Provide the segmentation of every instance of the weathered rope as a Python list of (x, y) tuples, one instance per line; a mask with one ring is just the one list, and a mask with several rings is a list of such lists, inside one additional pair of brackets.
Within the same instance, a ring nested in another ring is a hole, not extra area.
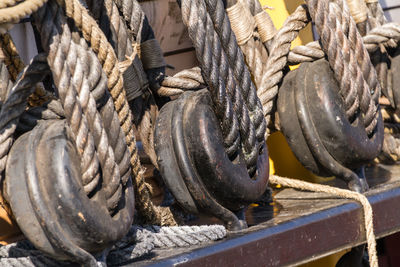
[(340, 93), (344, 99), (347, 116), (351, 121), (360, 109), (367, 134), (371, 134), (375, 128), (379, 116), (378, 101), (380, 96), (381, 88), (377, 78), (376, 72), (372, 65), (368, 54), (363, 44), (362, 39), (358, 31), (345, 6), (340, 13), (341, 17), (337, 18), (340, 8), (334, 2), (309, 0), (307, 2), (309, 10), (318, 31), (321, 37), (321, 42), (323, 50), (328, 56), (328, 60), (331, 67), (334, 71), (336, 79), (340, 85)]
[[(237, 64), (235, 71), (246, 71), (250, 75), (243, 60), (243, 56), (235, 40), (231, 40), (234, 36), (230, 28), (229, 21), (225, 13), (222, 3), (219, 0), (216, 7), (214, 3), (208, 3), (211, 16), (207, 13), (206, 5), (200, 1), (182, 1), (182, 8), (183, 20), (189, 30), (189, 35), (194, 43), (196, 50), (197, 57), (200, 63), (205, 81), (207, 82), (215, 108), (215, 113), (221, 124), (226, 151), (229, 156), (232, 156), (238, 149), (239, 142), (242, 142), (242, 148), (248, 170), (251, 175), (254, 173), (258, 154), (258, 146), (254, 126), (249, 116), (249, 112), (242, 96), (242, 90), (236, 82), (234, 71), (231, 68), (231, 64)], [(232, 55), (228, 57), (225, 53), (226, 48), (230, 46)], [(234, 57), (238, 57), (237, 63), (230, 60)], [(204, 17), (204, 20), (197, 20), (198, 16)], [(255, 89), (250, 77), (249, 77), (251, 85), (255, 91)], [(242, 83), (248, 79), (244, 76)], [(250, 99), (250, 90), (247, 97)], [(236, 134), (238, 129), (241, 135)], [(255, 121), (257, 122), (256, 116), (254, 116)], [(246, 86), (250, 89), (249, 85)]]
[(185, 91), (192, 90), (198, 90), (207, 87), (201, 74), (201, 69), (198, 67), (194, 67), (194, 68), (181, 71), (177, 73), (171, 77), (165, 77), (159, 90), (158, 91), (158, 95), (168, 97), (177, 96), (181, 94)]
[(0, 3), (0, 33), (5, 33), (5, 31), (9, 29), (13, 23), (16, 23), (23, 18), (31, 14), (36, 11), (48, 1), (46, 0), (36, 0), (14, 1), (10, 1), (6, 0), (4, 3)]
[[(266, 71), (266, 63), (268, 59), (268, 52), (261, 40), (259, 35), (255, 28), (256, 27), (256, 23), (247, 4), (243, 0), (239, 0), (232, 6), (227, 8), (227, 13), (231, 22), (233, 32), (235, 33), (236, 37), (243, 40), (238, 42), (243, 53), (248, 67), (252, 75), (254, 82), (258, 91), (263, 87), (262, 80), (263, 73)], [(270, 123), (269, 117), (266, 117), (266, 124)], [(245, 32), (245, 37), (239, 37), (244, 34), (241, 32)], [(265, 128), (264, 132), (259, 134), (265, 135)], [(253, 5), (255, 9), (254, 0)], [(244, 28), (241, 31), (240, 28)]]
[[(137, 113), (141, 114), (135, 121), (145, 153), (149, 156), (153, 165), (158, 168), (157, 158), (154, 148), (154, 130), (155, 120), (158, 114), (158, 109), (156, 105), (151, 92), (147, 92), (149, 87), (153, 92), (157, 92), (160, 87), (161, 82), (165, 76), (165, 68), (166, 64), (164, 60), (162, 51), (157, 40), (155, 39), (153, 31), (145, 15), (138, 2), (130, 0), (128, 1), (124, 0), (114, 1), (114, 2), (122, 16), (136, 42), (137, 56), (133, 62), (137, 73), (139, 73), (138, 77), (145, 77), (147, 84), (135, 82), (136, 84), (140, 84), (140, 90), (143, 94), (142, 99), (137, 95), (138, 99), (130, 102), (132, 109), (139, 109)], [(134, 78), (124, 75), (125, 80)], [(129, 101), (134, 98), (128, 98)]]
[[(377, 27), (371, 30), (363, 37), (363, 41), (366, 48), (370, 54), (378, 49), (383, 45), (388, 48), (395, 48), (400, 40), (400, 25), (397, 23), (388, 23)], [(305, 45), (297, 46), (292, 49), (289, 54), (289, 64), (293, 65), (309, 61), (314, 61), (324, 57), (324, 53), (321, 48), (320, 43), (316, 42), (312, 42)]]
[[(278, 87), (283, 77), (283, 70), (287, 64), (287, 56), (289, 52), (292, 41), (298, 36), (298, 32), (306, 26), (310, 20), (308, 16), (306, 5), (301, 5), (287, 18), (284, 24), (275, 35), (270, 48), (270, 55), (266, 64), (265, 71), (262, 75), (262, 79), (261, 82), (262, 86), (257, 92), (263, 105), (265, 115), (267, 119), (273, 115), (276, 98), (278, 91)], [(270, 129), (266, 133), (267, 137), (270, 133)]]
[[(216, 115), (221, 123), (221, 128), (224, 139), (224, 144), (226, 152), (230, 156), (234, 155), (239, 148), (240, 141), (238, 120), (236, 114), (233, 110), (232, 102), (226, 92), (227, 87), (220, 74), (220, 67), (225, 65), (225, 70), (229, 64), (219, 64), (213, 58), (213, 45), (218, 46), (217, 42), (213, 42), (218, 38), (214, 32), (211, 20), (207, 14), (204, 4), (199, 1), (185, 1), (181, 1), (182, 16), (184, 22), (188, 29), (190, 37), (196, 49), (196, 56), (200, 63), (203, 77), (209, 88), (212, 98)], [(218, 51), (224, 58), (226, 63), (226, 57), (220, 46)], [(233, 77), (228, 82), (234, 83)], [(202, 17), (206, 22), (197, 18)], [(207, 30), (212, 32), (206, 35)], [(213, 31), (215, 34), (211, 34)]]
[[(257, 95), (256, 87), (252, 81), (250, 72), (246, 66), (243, 54), (238, 44), (227, 14), (225, 11), (222, 1), (209, 0), (205, 0), (208, 13), (213, 23), (215, 31), (219, 37), (222, 47), (225, 52), (230, 67), (227, 72), (221, 72), (223, 80), (227, 80), (229, 71), (232, 70), (237, 83), (233, 90), (234, 96), (232, 100), (234, 107), (241, 105), (242, 107), (236, 111), (241, 125), (246, 124), (244, 129), (240, 128), (240, 132), (245, 154), (247, 153), (252, 160), (257, 158), (259, 147), (254, 147), (257, 141), (260, 147), (264, 142), (264, 136), (266, 129), (266, 122), (263, 116), (263, 110), (262, 105)], [(246, 45), (254, 46), (252, 37), (246, 41)], [(244, 101), (240, 101), (240, 92)], [(249, 116), (250, 121), (248, 122), (247, 116)], [(249, 33), (253, 33), (252, 28)], [(255, 28), (253, 23), (251, 27)], [(253, 127), (255, 130), (255, 138), (254, 133)], [(247, 104), (243, 107), (243, 103)]]
[[(175, 227), (168, 227), (148, 226), (144, 227), (134, 225), (123, 239), (116, 244), (106, 257), (106, 261), (108, 265), (115, 265), (126, 264), (133, 260), (149, 253), (154, 249), (167, 249), (181, 247), (194, 246), (208, 243), (222, 239), (226, 236), (227, 232), (224, 226), (218, 225), (187, 226)], [(29, 241), (25, 240), (5, 246), (0, 246), (0, 265), (7, 267), (19, 266), (30, 267), (34, 267), (41, 266), (45, 267), (62, 266), (69, 266), (73, 263), (64, 261), (58, 261), (48, 257), (41, 252), (35, 249)], [(97, 264), (103, 264), (99, 259)]]
[(15, 132), (19, 119), (26, 107), (28, 97), (34, 90), (36, 83), (40, 82), (49, 72), (46, 57), (42, 54), (37, 56), (36, 56), (20, 75), (18, 79), (8, 94), (1, 108), (0, 115), (0, 169), (1, 179), (3, 179), (3, 173), (5, 169), (8, 154), (14, 140), (13, 136)]
[[(25, 65), (21, 59), (16, 48), (14, 43), (9, 33), (0, 34), (0, 49), (3, 51), (4, 59), (11, 77), (10, 77), (13, 82), (15, 82), (19, 73), (22, 71)], [(29, 97), (28, 102), (28, 106), (39, 106), (53, 98), (52, 94), (44, 89), (41, 85), (36, 85), (34, 93)]]
[(376, 238), (374, 233), (373, 220), (373, 212), (372, 207), (367, 198), (367, 197), (362, 194), (348, 190), (338, 188), (325, 185), (315, 184), (299, 180), (281, 177), (275, 175), (271, 175), (269, 181), (273, 184), (278, 184), (282, 186), (304, 190), (308, 190), (314, 192), (321, 192), (326, 193), (342, 198), (348, 199), (352, 199), (357, 201), (361, 204), (363, 208), (365, 229), (366, 233), (366, 237), (368, 248), (368, 252), (370, 264), (371, 267), (378, 267), (378, 260), (376, 248)]
[(15, 82), (19, 73), (23, 70), (24, 66), (24, 64), (20, 58), (18, 54), (18, 52), (12, 40), (11, 36), (7, 33), (3, 34), (0, 34), (0, 48), (2, 49), (4, 57), (5, 63), (7, 67), (10, 74), (10, 78), (11, 78), (13, 82)]
[(108, 87), (114, 100), (121, 126), (125, 134), (126, 142), (131, 153), (131, 163), (135, 187), (136, 207), (143, 218), (150, 223), (154, 224), (169, 225), (175, 225), (176, 223), (169, 208), (165, 207), (155, 207), (151, 200), (151, 194), (144, 180), (143, 174), (141, 167), (133, 131), (132, 120), (133, 117), (128, 104), (123, 86), (123, 80), (117, 65), (118, 60), (112, 48), (107, 39), (91, 16), (78, 0), (67, 1), (61, 0), (56, 1), (65, 8), (67, 16), (73, 19), (76, 25), (82, 32), (84, 37), (91, 45), (91, 47), (97, 55), (108, 78)]
[[(108, 209), (112, 212), (117, 206), (122, 194), (122, 185), (125, 185), (130, 177), (130, 171), (128, 161), (129, 153), (123, 138), (112, 143), (112, 140), (116, 140), (115, 133), (120, 137), (124, 136), (119, 126), (119, 121), (114, 106), (106, 89), (107, 80), (99, 62), (94, 54), (87, 47), (86, 42), (82, 39), (76, 43), (73, 38), (64, 18), (59, 12), (57, 18), (57, 22), (53, 22), (49, 14), (57, 14), (56, 12), (51, 13), (51, 8), (57, 8), (56, 4), (49, 3), (46, 9), (39, 11), (35, 18), (39, 23), (38, 27), (42, 34), (42, 43), (45, 49), (49, 49), (48, 60), (58, 92), (67, 120), (76, 139), (77, 150), (81, 157), (82, 171), (82, 179), (85, 191), (87, 195), (97, 188), (100, 180), (99, 165), (102, 170), (104, 185), (101, 190), (105, 192)], [(110, 99), (103, 108), (105, 112), (100, 113), (97, 109), (97, 103), (91, 91), (106, 95)], [(49, 33), (46, 37), (43, 37), (45, 31)], [(44, 20), (39, 20), (42, 14)]]

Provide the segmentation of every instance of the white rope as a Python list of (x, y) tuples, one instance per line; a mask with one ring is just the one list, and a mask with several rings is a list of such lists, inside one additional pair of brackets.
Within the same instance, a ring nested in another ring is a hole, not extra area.
[(281, 177), (275, 175), (271, 175), (269, 179), (270, 183), (274, 184), (278, 184), (282, 186), (294, 188), (303, 190), (307, 190), (315, 192), (321, 192), (326, 193), (343, 198), (348, 199), (352, 199), (360, 202), (363, 208), (366, 233), (366, 238), (367, 242), (369, 259), (371, 267), (378, 267), (378, 261), (376, 249), (376, 240), (374, 232), (373, 223), (373, 212), (372, 207), (369, 202), (366, 196), (362, 194), (348, 190), (319, 184), (315, 184), (299, 180)]

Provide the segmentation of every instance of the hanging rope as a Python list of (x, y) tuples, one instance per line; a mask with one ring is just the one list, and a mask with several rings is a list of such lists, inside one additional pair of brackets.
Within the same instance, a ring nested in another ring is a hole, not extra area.
[[(265, 71), (262, 76), (261, 84), (263, 85), (258, 91), (258, 96), (260, 97), (264, 110), (264, 114), (267, 118), (273, 116), (274, 108), (279, 84), (283, 77), (283, 70), (286, 66), (287, 62), (287, 55), (289, 52), (292, 41), (298, 36), (298, 32), (306, 26), (310, 20), (308, 16), (306, 6), (299, 6), (286, 20), (281, 29), (279, 29), (275, 36), (270, 48), (270, 55), (266, 64)], [(269, 131), (266, 134), (267, 137), (270, 133)]]
[[(233, 6), (228, 6), (226, 10), (232, 27), (232, 31), (234, 32), (241, 49), (245, 57), (246, 62), (252, 75), (254, 82), (258, 90), (263, 87), (262, 80), (262, 76), (266, 69), (265, 63), (268, 58), (268, 53), (258, 33), (255, 28), (256, 26), (256, 22), (251, 13), (249, 8), (245, 2), (241, 0), (236, 2), (232, 1)], [(265, 135), (265, 126), (260, 133), (261, 137)], [(268, 116), (266, 119), (266, 124), (270, 123)], [(253, 8), (256, 8), (253, 0)]]
[(282, 186), (315, 192), (321, 192), (326, 193), (342, 198), (348, 199), (352, 199), (357, 201), (361, 204), (363, 208), (366, 237), (368, 248), (369, 261), (371, 267), (378, 267), (378, 260), (376, 248), (376, 238), (374, 233), (373, 220), (373, 212), (372, 207), (367, 198), (367, 197), (362, 194), (348, 190), (338, 188), (324, 185), (310, 183), (294, 179), (281, 177), (275, 175), (271, 175), (269, 181), (273, 184), (278, 184)]
[[(262, 111), (263, 111), (261, 103), (257, 95), (257, 91), (255, 86), (251, 79), (251, 75), (245, 63), (243, 55), (231, 26), (227, 13), (225, 11), (222, 1), (205, 0), (208, 14), (213, 22), (215, 31), (220, 38), (221, 44), (226, 54), (229, 65), (237, 82), (238, 88), (233, 90), (235, 91), (241, 92), (244, 102), (240, 102), (238, 97), (233, 98), (232, 102), (234, 106), (246, 104), (251, 124), (246, 122), (246, 112), (238, 111), (238, 118), (241, 124), (246, 123), (246, 129), (241, 130), (241, 138), (245, 140), (243, 144), (245, 150), (252, 155), (257, 155), (259, 148), (264, 142), (264, 134), (266, 130), (266, 122), (263, 117)], [(254, 47), (255, 45), (253, 39), (245, 37), (247, 40), (240, 40), (240, 43), (244, 42), (249, 46)], [(252, 144), (255, 145), (256, 143), (253, 136), (253, 125), (254, 125), (256, 137), (259, 146), (253, 147), (245, 147)], [(250, 37), (253, 31), (254, 25), (250, 27)], [(226, 74), (221, 77), (226, 80)], [(257, 158), (256, 156), (252, 156), (253, 160)]]

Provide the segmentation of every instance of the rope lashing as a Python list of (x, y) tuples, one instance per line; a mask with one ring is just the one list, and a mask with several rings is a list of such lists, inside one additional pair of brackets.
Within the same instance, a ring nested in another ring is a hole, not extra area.
[[(124, 1), (114, 1), (127, 26), (133, 32), (133, 37), (136, 41), (138, 53), (138, 59), (140, 56), (141, 62), (137, 60), (140, 64), (140, 69), (145, 77), (147, 74), (148, 86), (141, 91), (145, 92), (142, 99), (139, 100), (143, 102), (143, 115), (136, 120), (136, 125), (145, 151), (154, 166), (158, 169), (156, 154), (154, 150), (154, 126), (158, 111), (152, 92), (157, 92), (160, 87), (161, 82), (165, 76), (165, 63), (162, 52), (157, 40), (155, 38), (154, 33), (141, 7), (137, 1)], [(145, 90), (150, 86), (151, 92)]]
[(113, 98), (121, 125), (124, 132), (127, 144), (131, 153), (131, 163), (134, 180), (135, 188), (136, 206), (140, 214), (150, 223), (165, 225), (175, 225), (176, 223), (169, 208), (165, 207), (155, 207), (151, 201), (151, 195), (145, 183), (141, 167), (133, 131), (132, 116), (126, 97), (125, 91), (123, 89), (123, 78), (117, 66), (118, 61), (113, 49), (102, 32), (99, 28), (94, 20), (88, 13), (78, 0), (67, 1), (57, 0), (58, 3), (65, 8), (67, 16), (73, 19), (76, 25), (82, 32), (84, 37), (91, 45), (91, 47), (98, 57), (108, 78), (108, 87)]
[(374, 233), (373, 220), (373, 212), (372, 207), (367, 198), (367, 197), (360, 193), (355, 192), (348, 190), (338, 188), (325, 185), (315, 184), (299, 180), (276, 176), (277, 175), (270, 175), (270, 183), (274, 184), (278, 184), (282, 186), (304, 190), (308, 190), (314, 192), (321, 192), (326, 193), (342, 198), (348, 199), (352, 199), (357, 201), (361, 204), (363, 208), (366, 236), (370, 266), (373, 267), (378, 267), (378, 260), (376, 248), (376, 238)]

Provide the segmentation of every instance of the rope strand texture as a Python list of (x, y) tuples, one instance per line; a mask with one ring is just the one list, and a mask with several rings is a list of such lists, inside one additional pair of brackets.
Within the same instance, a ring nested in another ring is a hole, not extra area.
[(348, 190), (338, 188), (324, 185), (310, 183), (294, 179), (287, 178), (281, 177), (275, 175), (271, 175), (269, 181), (273, 184), (278, 184), (282, 186), (304, 190), (308, 190), (314, 192), (321, 192), (326, 193), (343, 198), (356, 200), (362, 205), (364, 214), (364, 219), (369, 259), (371, 267), (378, 267), (378, 261), (376, 247), (376, 240), (374, 232), (373, 221), (373, 212), (372, 207), (367, 198), (367, 197), (362, 194)]
[(34, 91), (34, 86), (44, 78), (49, 71), (45, 55), (41, 54), (34, 58), (21, 74), (16, 82), (8, 94), (1, 108), (0, 115), (0, 174), (2, 175), (5, 169), (8, 153), (12, 145), (14, 140), (13, 136), (17, 126), (19, 118), (26, 108), (28, 96)]
[(10, 23), (16, 23), (23, 18), (31, 14), (36, 11), (48, 1), (46, 0), (31, 0), (19, 1), (7, 0), (3, 3), (0, 3), (0, 33), (4, 33), (10, 26)]
[[(245, 63), (243, 54), (238, 45), (237, 40), (233, 31), (227, 14), (225, 11), (222, 1), (218, 0), (205, 0), (208, 12), (214, 25), (214, 28), (220, 39), (220, 41), (227, 57), (229, 65), (238, 84), (238, 88), (233, 90), (239, 90), (242, 95), (249, 113), (251, 124), (246, 122), (249, 131), (244, 136), (241, 131), (241, 138), (250, 144), (254, 144), (257, 143), (253, 140), (252, 123), (254, 126), (257, 140), (260, 146), (264, 143), (264, 134), (266, 130), (266, 122), (263, 117), (261, 103), (257, 95), (257, 91), (255, 86), (251, 79), (251, 75)], [(245, 122), (244, 121), (246, 114), (242, 114), (239, 110), (238, 117), (241, 124)], [(255, 46), (254, 42), (251, 38), (246, 41), (251, 46)], [(234, 99), (240, 100), (235, 97), (232, 101), (235, 107), (237, 105)], [(258, 147), (255, 148), (258, 155)], [(252, 148), (246, 148), (247, 152)], [(226, 80), (226, 76), (222, 78)], [(254, 153), (254, 147), (252, 153)]]
[(151, 194), (144, 180), (133, 131), (132, 119), (133, 117), (128, 104), (125, 91), (123, 89), (123, 79), (117, 65), (118, 60), (111, 46), (108, 42), (106, 37), (91, 16), (78, 0), (64, 1), (66, 0), (56, 0), (65, 9), (67, 16), (73, 19), (76, 25), (82, 32), (84, 37), (91, 45), (91, 47), (97, 55), (108, 78), (108, 87), (113, 98), (118, 115), (131, 155), (131, 166), (134, 178), (136, 203), (136, 207), (143, 218), (148, 222), (152, 224), (171, 225), (177, 225), (170, 209), (165, 207), (155, 207), (151, 200)]
[[(209, 87), (214, 105), (216, 115), (220, 122), (224, 139), (226, 152), (230, 156), (234, 155), (239, 148), (239, 142), (242, 143), (242, 150), (245, 157), (245, 161), (249, 172), (251, 175), (255, 172), (258, 153), (258, 147), (253, 123), (250, 119), (248, 110), (242, 96), (241, 90), (238, 85), (221, 42), (229, 40), (233, 35), (232, 31), (227, 31), (222, 39), (215, 28), (218, 21), (213, 22), (207, 11), (205, 4), (201, 1), (182, 1), (182, 10), (183, 20), (189, 30), (189, 35), (193, 42), (196, 49), (196, 53), (201, 66), (204, 78)], [(227, 21), (222, 25), (229, 28), (229, 22), (224, 12), (223, 18)], [(216, 9), (224, 11), (223, 4)], [(198, 20), (199, 16), (204, 18), (204, 20)], [(246, 68), (243, 61), (243, 67)], [(225, 38), (228, 40), (220, 40)], [(239, 129), (240, 135), (237, 132)]]
[[(213, 100), (215, 113), (221, 124), (221, 128), (224, 139), (224, 143), (227, 154), (230, 156), (234, 155), (239, 148), (240, 139), (239, 132), (239, 125), (237, 117), (233, 109), (232, 101), (228, 96), (226, 92), (226, 86), (224, 81), (221, 77), (219, 68), (224, 65), (226, 69), (228, 65), (220, 64), (214, 58), (212, 46), (217, 46), (217, 37), (212, 24), (211, 20), (207, 14), (204, 4), (199, 1), (184, 0), (181, 4), (182, 14), (183, 20), (188, 29), (190, 37), (196, 49), (196, 54), (201, 66), (203, 77), (209, 88)], [(225, 55), (219, 46), (218, 52), (221, 58)], [(201, 16), (205, 21), (197, 19)], [(206, 34), (209, 30), (211, 34)], [(229, 80), (233, 83), (233, 78)]]
[[(339, 7), (334, 3), (325, 0), (321, 1), (309, 0), (307, 2), (310, 13), (321, 37), (321, 42), (323, 50), (328, 56), (328, 60), (331, 67), (334, 71), (336, 78), (340, 85), (340, 93), (344, 99), (347, 117), (352, 120), (360, 108), (367, 134), (371, 134), (376, 126), (379, 114), (378, 102), (381, 90), (380, 85), (377, 80), (377, 75), (373, 67), (355, 24), (344, 7), (341, 18), (337, 18)], [(340, 21), (345, 22), (340, 25)]]
[[(265, 117), (270, 117), (272, 114), (276, 99), (279, 84), (283, 76), (283, 70), (287, 63), (287, 56), (289, 52), (292, 41), (297, 37), (298, 33), (301, 29), (305, 28), (310, 20), (308, 16), (306, 5), (301, 5), (287, 18), (283, 26), (276, 34), (273, 40), (270, 51), (270, 56), (266, 64), (266, 70), (263, 74), (261, 83), (264, 85), (257, 93), (260, 98), (263, 105)], [(269, 132), (265, 134), (268, 136)]]
[[(181, 247), (194, 246), (209, 243), (226, 237), (226, 230), (224, 226), (220, 225), (212, 225), (190, 226), (175, 227), (141, 226), (134, 225), (123, 239), (117, 243), (107, 256), (107, 264), (113, 266), (126, 264), (135, 259), (150, 253), (154, 248), (163, 249), (167, 249)], [(41, 252), (35, 249), (29, 241), (25, 240), (5, 246), (0, 246), (0, 265), (7, 267), (21, 266), (28, 267), (48, 267), (71, 266), (72, 262), (59, 261), (49, 258)], [(98, 265), (105, 264), (98, 260)]]
[(187, 69), (177, 73), (173, 77), (168, 76), (163, 79), (162, 85), (158, 91), (158, 95), (167, 97), (178, 96), (186, 91), (191, 90), (198, 90), (207, 87), (201, 74), (201, 70), (198, 66), (191, 69)]

